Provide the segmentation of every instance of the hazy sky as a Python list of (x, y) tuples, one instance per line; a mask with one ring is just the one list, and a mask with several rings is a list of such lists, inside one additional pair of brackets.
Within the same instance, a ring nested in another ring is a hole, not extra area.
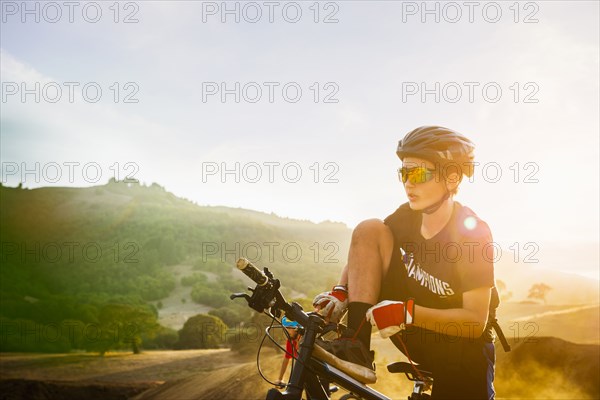
[[(343, 221), (351, 227), (364, 218), (385, 217), (407, 199), (395, 173), (400, 163), (395, 154), (396, 142), (416, 126), (438, 124), (463, 132), (477, 144), (476, 158), (481, 164), (472, 182), (464, 182), (456, 199), (469, 206), (490, 225), (496, 239), (507, 243), (598, 241), (599, 215), (599, 5), (598, 1), (498, 2), (453, 3), (429, 2), (425, 13), (422, 2), (365, 1), (311, 2), (196, 2), (192, 1), (76, 2), (71, 10), (62, 3), (29, 2), (25, 11), (21, 2), (2, 1), (1, 40), (1, 150), (3, 183), (12, 186), (23, 180), (25, 186), (89, 186), (131, 173), (145, 183), (157, 182), (176, 194), (203, 204), (249, 208), (300, 219)], [(22, 177), (23, 167), (34, 171)]]

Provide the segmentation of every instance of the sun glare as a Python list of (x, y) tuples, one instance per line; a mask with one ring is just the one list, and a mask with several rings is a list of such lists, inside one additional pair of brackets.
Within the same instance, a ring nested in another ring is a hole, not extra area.
[(471, 230), (475, 229), (477, 225), (477, 221), (475, 217), (471, 216), (467, 216), (469, 217), (466, 217), (463, 223), (466, 229)]

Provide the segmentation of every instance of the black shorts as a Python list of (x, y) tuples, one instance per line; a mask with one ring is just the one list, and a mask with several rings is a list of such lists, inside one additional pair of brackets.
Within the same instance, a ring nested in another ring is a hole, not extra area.
[[(480, 339), (472, 341), (455, 337), (445, 337), (429, 331), (414, 329), (399, 335), (391, 336), (391, 340), (401, 352), (405, 353), (399, 337), (403, 340), (408, 352), (407, 356), (414, 362), (419, 364), (422, 369), (432, 372), (434, 380), (432, 394), (432, 399), (483, 399), (494, 400), (495, 392), (493, 384), (495, 357), (495, 348), (493, 343), (485, 342)], [(423, 331), (428, 340), (423, 340)]]
[(439, 370), (433, 369), (434, 381), (432, 393), (432, 399), (484, 399), (493, 400), (495, 397), (495, 392), (493, 384), (494, 376), (495, 350), (493, 343), (485, 343), (482, 341), (476, 346), (470, 346), (466, 348), (458, 368), (445, 370), (443, 367)]
[[(493, 385), (495, 358), (495, 348), (493, 343), (487, 342), (480, 338), (475, 340), (444, 335), (418, 328), (412, 327), (402, 332), (401, 336), (409, 354), (405, 354), (425, 369), (431, 371), (434, 376), (432, 399), (494, 399), (495, 393)], [(382, 283), (379, 301), (387, 300), (404, 301), (409, 297), (402, 278), (401, 269), (392, 265)], [(404, 352), (404, 348), (396, 336), (392, 336), (392, 341), (400, 351)]]

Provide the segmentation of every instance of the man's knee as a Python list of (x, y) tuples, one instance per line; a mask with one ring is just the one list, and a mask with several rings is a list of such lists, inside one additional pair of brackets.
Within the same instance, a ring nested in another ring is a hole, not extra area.
[(391, 238), (391, 232), (388, 227), (384, 224), (382, 220), (376, 219), (369, 219), (361, 222), (357, 225), (352, 234), (352, 243), (382, 243)]
[(357, 250), (359, 248), (368, 248), (379, 255), (379, 259), (384, 275), (387, 273), (391, 259), (394, 241), (392, 232), (388, 226), (378, 219), (369, 219), (359, 223), (353, 231), (351, 243), (351, 249)]

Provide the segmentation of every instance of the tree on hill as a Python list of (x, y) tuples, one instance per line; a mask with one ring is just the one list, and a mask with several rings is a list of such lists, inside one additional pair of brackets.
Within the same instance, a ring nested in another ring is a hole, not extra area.
[(98, 337), (93, 347), (103, 355), (108, 350), (126, 346), (130, 346), (134, 354), (139, 354), (142, 335), (152, 337), (161, 326), (157, 323), (156, 315), (147, 309), (124, 304), (107, 304), (100, 309)]
[(206, 286), (201, 283), (196, 283), (193, 288), (191, 292), (191, 297), (193, 301), (199, 304), (203, 304), (208, 305), (212, 307), (218, 308), (230, 305), (231, 300), (228, 297), (227, 292), (221, 287), (210, 286)]
[(546, 303), (546, 296), (548, 292), (552, 289), (551, 287), (543, 283), (537, 283), (533, 285), (532, 286), (529, 290), (528, 298), (531, 299), (540, 300), (544, 302), (545, 305)]
[(217, 308), (211, 311), (207, 314), (220, 318), (229, 328), (231, 328), (249, 321), (252, 315), (252, 311), (246, 304), (239, 302), (235, 303), (233, 302), (224, 307)]
[(186, 321), (182, 329), (178, 331), (179, 339), (175, 346), (178, 349), (199, 349), (216, 348), (224, 342), (227, 327), (223, 321), (219, 318), (214, 316), (203, 314), (199, 314)]

